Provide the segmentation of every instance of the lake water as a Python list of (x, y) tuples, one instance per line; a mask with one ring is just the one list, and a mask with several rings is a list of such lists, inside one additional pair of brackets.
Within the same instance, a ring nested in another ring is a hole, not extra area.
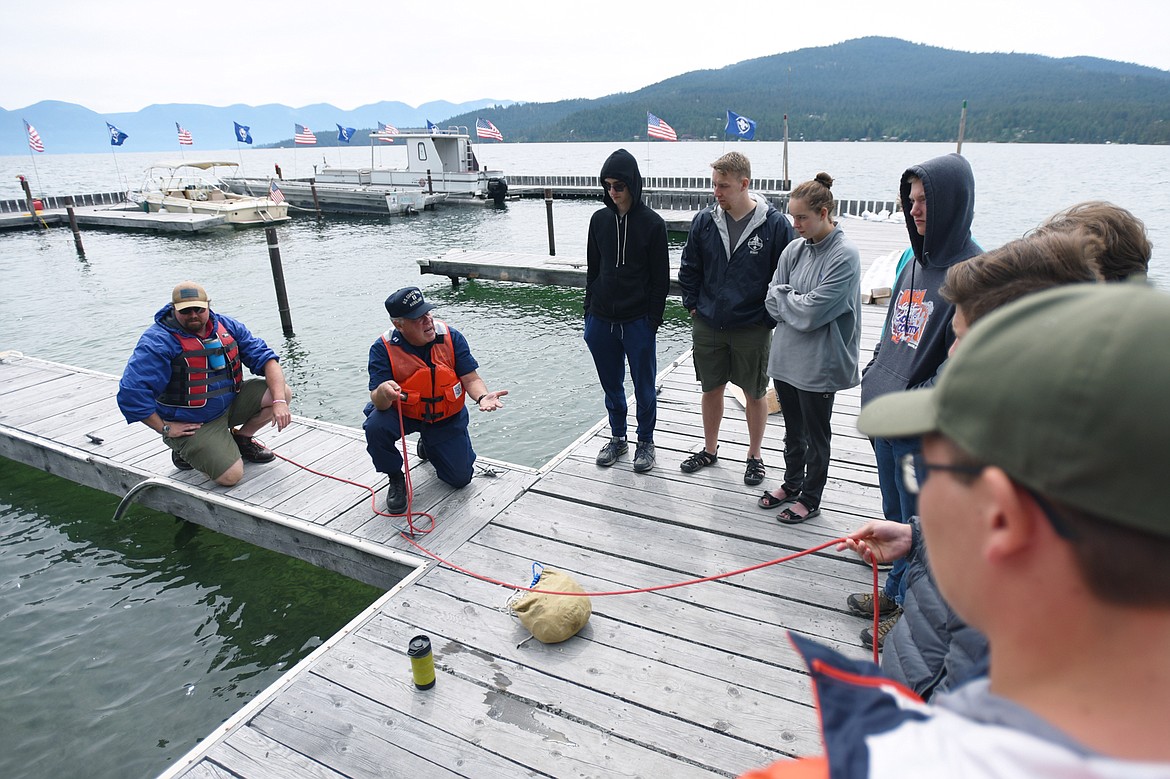
[[(109, 522), (117, 500), (12, 463), (0, 463), (0, 777), (84, 775), (92, 777), (154, 776), (377, 596), (371, 589), (137, 507), (116, 527)], [(278, 229), (296, 337), (282, 337), (263, 230), (248, 230), (187, 237), (85, 231), (86, 260), (78, 259), (67, 229), (0, 233), (0, 347), (119, 375), (134, 344), (175, 283), (189, 277), (205, 283), (217, 309), (238, 317), (278, 350), (297, 395), (293, 413), (357, 427), (366, 397), (365, 359), (370, 342), (388, 325), (382, 301), (396, 287), (418, 283), (438, 306), (437, 315), (466, 332), (490, 389), (510, 389), (504, 411), (473, 417), (473, 439), (480, 454), (539, 467), (605, 414), (581, 332), (581, 290), (467, 282), (453, 290), (445, 278), (418, 275), (415, 260), (457, 248), (547, 252), (545, 204), (535, 200), (509, 203), (504, 209), (449, 207), (410, 218), (331, 220), (298, 219)], [(978, 185), (975, 235), (988, 249), (1013, 239), (1059, 209), (1086, 199), (1111, 199), (1145, 220), (1155, 247), (1152, 277), (1170, 288), (1170, 149), (1164, 147), (967, 145)], [(759, 177), (781, 177), (782, 144), (660, 143), (494, 145), (477, 146), (481, 163), (514, 174), (596, 175), (605, 156), (623, 144), (638, 158), (644, 175), (706, 176), (709, 162), (733, 147), (747, 152)], [(799, 183), (824, 170), (836, 177), (835, 193), (842, 198), (893, 199), (904, 167), (954, 149), (950, 144), (805, 144), (790, 145), (790, 178)], [(106, 155), (38, 155), (0, 158), (0, 199), (22, 196), (15, 175), (26, 174), (38, 194), (70, 194), (136, 187), (146, 166), (168, 155), (117, 152)], [(185, 151), (186, 158), (238, 160), (248, 175), (267, 175), (278, 162), (287, 176), (311, 174), (313, 164), (369, 165), (370, 148)], [(584, 257), (586, 227), (596, 202), (556, 201), (554, 208), (557, 254)], [(690, 345), (683, 311), (672, 301), (660, 337), (660, 362), (675, 357)], [(399, 164), (400, 147), (374, 149), (376, 164)]]

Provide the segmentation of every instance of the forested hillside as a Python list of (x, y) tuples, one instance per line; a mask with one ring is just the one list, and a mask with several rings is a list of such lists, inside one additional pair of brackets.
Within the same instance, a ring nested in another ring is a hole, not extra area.
[(474, 126), (476, 115), (489, 119), (499, 127), (507, 141), (608, 141), (645, 137), (647, 110), (669, 122), (681, 138), (723, 137), (726, 108), (757, 122), (756, 140), (782, 140), (784, 114), (789, 116), (789, 138), (821, 141), (864, 140), (950, 141), (957, 138), (962, 101), (969, 101), (965, 137), (966, 141), (1170, 144), (1170, 73), (1141, 66), (1084, 57), (1057, 59), (1031, 54), (972, 54), (910, 43), (898, 39), (870, 37), (746, 61), (716, 70), (693, 71), (638, 90), (597, 99), (525, 104), (486, 109), (449, 118), (446, 124)]

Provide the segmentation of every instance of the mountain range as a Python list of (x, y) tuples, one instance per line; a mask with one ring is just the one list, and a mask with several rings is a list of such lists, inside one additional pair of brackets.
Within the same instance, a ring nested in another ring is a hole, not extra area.
[(129, 135), (122, 148), (127, 151), (179, 151), (176, 122), (192, 134), (195, 149), (230, 149), (235, 145), (234, 122), (250, 127), (255, 146), (274, 144), (286, 139), (291, 143), (295, 124), (302, 124), (314, 130), (321, 146), (336, 145), (338, 123), (346, 127), (375, 128), (382, 121), (401, 128), (426, 126), (428, 120), (437, 122), (451, 115), (474, 111), (485, 106), (508, 106), (508, 101), (484, 99), (456, 104), (445, 101), (428, 102), (415, 108), (401, 102), (383, 101), (348, 111), (323, 103), (295, 108), (278, 104), (251, 106), (239, 104), (223, 107), (194, 104), (167, 104), (151, 105), (137, 112), (101, 114), (76, 104), (56, 101), (44, 101), (16, 110), (0, 110), (0, 155), (25, 154), (29, 149), (22, 119), (30, 122), (43, 140), (47, 153), (79, 153), (107, 151), (110, 146), (107, 122)]
[(21, 118), (34, 123), (50, 152), (93, 152), (108, 149), (107, 120), (128, 134), (127, 151), (177, 150), (176, 121), (193, 134), (197, 148), (231, 148), (233, 121), (250, 126), (256, 145), (291, 143), (294, 122), (307, 125), (317, 133), (319, 145), (336, 144), (336, 124), (358, 128), (359, 135), (385, 121), (404, 129), (427, 124), (474, 126), (477, 116), (492, 120), (509, 142), (616, 141), (644, 139), (648, 110), (670, 123), (681, 139), (723, 138), (727, 109), (756, 121), (756, 140), (782, 140), (786, 115), (791, 140), (952, 141), (957, 137), (961, 104), (966, 102), (965, 141), (1010, 142), (1170, 144), (1170, 71), (1089, 57), (1054, 58), (1031, 54), (959, 52), (892, 38), (868, 37), (739, 62), (720, 69), (688, 72), (629, 93), (545, 103), (482, 100), (459, 104), (433, 102), (414, 108), (398, 102), (380, 102), (346, 112), (325, 103), (296, 108), (280, 105), (218, 107), (176, 104), (154, 105), (133, 113), (101, 115), (75, 104), (47, 101), (13, 111), (0, 110), (0, 154), (24, 154), (28, 146)]

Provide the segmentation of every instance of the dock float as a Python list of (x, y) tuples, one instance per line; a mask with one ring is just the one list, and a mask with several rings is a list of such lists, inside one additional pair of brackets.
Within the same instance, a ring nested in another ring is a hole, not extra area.
[[(246, 479), (231, 489), (213, 486), (198, 473), (174, 471), (155, 433), (122, 420), (114, 403), (116, 377), (15, 355), (0, 360), (0, 454), (119, 495), (147, 477), (182, 486), (144, 490), (142, 503), (374, 583), (402, 577), (386, 594), (164, 772), (162, 778), (595, 776), (726, 777), (782, 757), (819, 753), (821, 745), (807, 677), (786, 637), (789, 630), (813, 637), (854, 657), (867, 657), (858, 635), (867, 622), (846, 613), (845, 597), (870, 586), (871, 572), (852, 555), (826, 551), (718, 581), (652, 593), (592, 598), (593, 618), (577, 636), (561, 644), (541, 645), (506, 610), (511, 590), (438, 564), (404, 542), (390, 520), (373, 515), (367, 494), (308, 478), (286, 462), (247, 466)], [(820, 518), (788, 527), (755, 506), (760, 489), (742, 484), (748, 436), (744, 410), (728, 396), (717, 464), (693, 475), (682, 474), (676, 465), (702, 443), (700, 393), (688, 353), (661, 371), (655, 471), (634, 475), (629, 457), (604, 470), (593, 461), (609, 430), (602, 420), (538, 471), (493, 462), (462, 491), (437, 484), (430, 465), (415, 466), (416, 506), (437, 516), (437, 532), (418, 541), (460, 567), (501, 581), (528, 585), (534, 560), (570, 573), (590, 592), (636, 589), (738, 570), (829, 541), (880, 515), (880, 495), (870, 445), (855, 429), (859, 390), (837, 394), (831, 467)], [(375, 480), (358, 430), (299, 418), (285, 432), (261, 436), (278, 453), (366, 484)], [(412, 636), (430, 636), (438, 681), (430, 691), (415, 690), (406, 649)], [(774, 487), (782, 471), (783, 426), (779, 414), (769, 418), (763, 454)], [(864, 312), (863, 354), (879, 335), (884, 311), (869, 305)]]
[[(219, 215), (184, 213), (146, 213), (136, 206), (75, 206), (74, 213), (78, 226), (89, 227), (173, 233), (193, 233), (226, 226), (225, 217)], [(69, 226), (67, 211), (63, 207), (37, 211), (35, 219), (29, 212), (10, 212), (0, 213), (0, 230), (23, 229), (53, 226)]]

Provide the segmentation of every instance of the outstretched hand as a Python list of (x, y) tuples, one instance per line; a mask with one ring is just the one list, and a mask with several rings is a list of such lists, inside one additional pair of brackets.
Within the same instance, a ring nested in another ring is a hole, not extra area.
[(858, 530), (848, 536), (836, 546), (837, 551), (852, 550), (867, 562), (887, 563), (903, 558), (909, 553), (912, 542), (912, 529), (910, 525), (886, 520), (874, 520), (867, 523)]
[(480, 399), (479, 410), (485, 412), (490, 412), (503, 407), (502, 397), (508, 394), (508, 390), (497, 390), (486, 394)]

